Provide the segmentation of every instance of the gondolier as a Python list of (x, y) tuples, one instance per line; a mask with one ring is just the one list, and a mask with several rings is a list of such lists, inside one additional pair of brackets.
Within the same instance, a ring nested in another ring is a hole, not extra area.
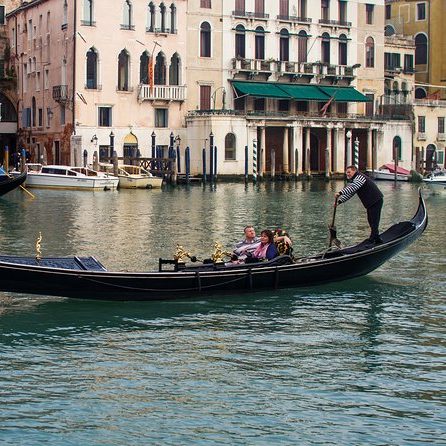
[(383, 204), (383, 195), (374, 182), (367, 176), (359, 172), (356, 167), (352, 165), (347, 167), (346, 172), (347, 177), (351, 182), (335, 195), (337, 199), (335, 206), (345, 202), (357, 194), (367, 211), (367, 216), (371, 231), (370, 236), (368, 240), (372, 243), (376, 244), (383, 243), (379, 235), (379, 226), (381, 211)]

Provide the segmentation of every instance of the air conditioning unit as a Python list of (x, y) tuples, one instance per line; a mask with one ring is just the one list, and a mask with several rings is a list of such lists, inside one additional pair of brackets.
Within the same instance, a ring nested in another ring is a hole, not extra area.
[(422, 132), (418, 132), (417, 136), (417, 140), (422, 141), (426, 140), (426, 133)]

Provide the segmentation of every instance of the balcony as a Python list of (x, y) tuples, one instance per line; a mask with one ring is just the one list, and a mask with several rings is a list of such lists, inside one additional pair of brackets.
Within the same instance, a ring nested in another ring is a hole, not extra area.
[(135, 25), (131, 24), (121, 24), (120, 27), (121, 30), (135, 30)]
[(263, 12), (253, 12), (241, 11), (235, 10), (237, 11), (232, 11), (232, 16), (238, 18), (257, 19), (261, 19), (266, 20), (269, 18), (269, 14), (267, 14)]
[(68, 89), (68, 85), (58, 85), (53, 87), (53, 91), (52, 96), (55, 101), (59, 103), (65, 103), (69, 100)]
[(337, 27), (347, 28), (351, 28), (352, 24), (352, 22), (350, 22), (342, 20), (320, 19), (319, 19), (319, 24), (324, 25), (332, 26)]
[(307, 17), (303, 17), (284, 15), (277, 15), (277, 20), (284, 22), (295, 23), (308, 24), (312, 23), (312, 18)]
[(154, 101), (158, 100), (163, 101), (185, 101), (187, 96), (187, 86), (176, 86), (154, 85), (152, 88), (148, 85), (140, 85), (138, 96), (138, 101)]

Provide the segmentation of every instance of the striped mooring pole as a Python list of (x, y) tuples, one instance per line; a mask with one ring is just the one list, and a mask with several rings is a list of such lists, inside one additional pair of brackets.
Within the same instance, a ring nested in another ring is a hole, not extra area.
[(358, 169), (359, 167), (359, 141), (357, 137), (354, 142), (354, 146), (353, 161), (354, 166)]
[(256, 182), (257, 180), (257, 165), (258, 167), (257, 158), (257, 140), (253, 140), (253, 182)]

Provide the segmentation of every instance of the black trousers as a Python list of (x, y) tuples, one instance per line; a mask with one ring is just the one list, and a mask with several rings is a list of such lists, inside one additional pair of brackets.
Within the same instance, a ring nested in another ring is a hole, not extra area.
[(370, 224), (371, 232), (370, 239), (373, 241), (379, 238), (379, 227), (382, 205), (383, 207), (383, 200), (382, 198), (367, 209), (367, 215), (369, 226)]

